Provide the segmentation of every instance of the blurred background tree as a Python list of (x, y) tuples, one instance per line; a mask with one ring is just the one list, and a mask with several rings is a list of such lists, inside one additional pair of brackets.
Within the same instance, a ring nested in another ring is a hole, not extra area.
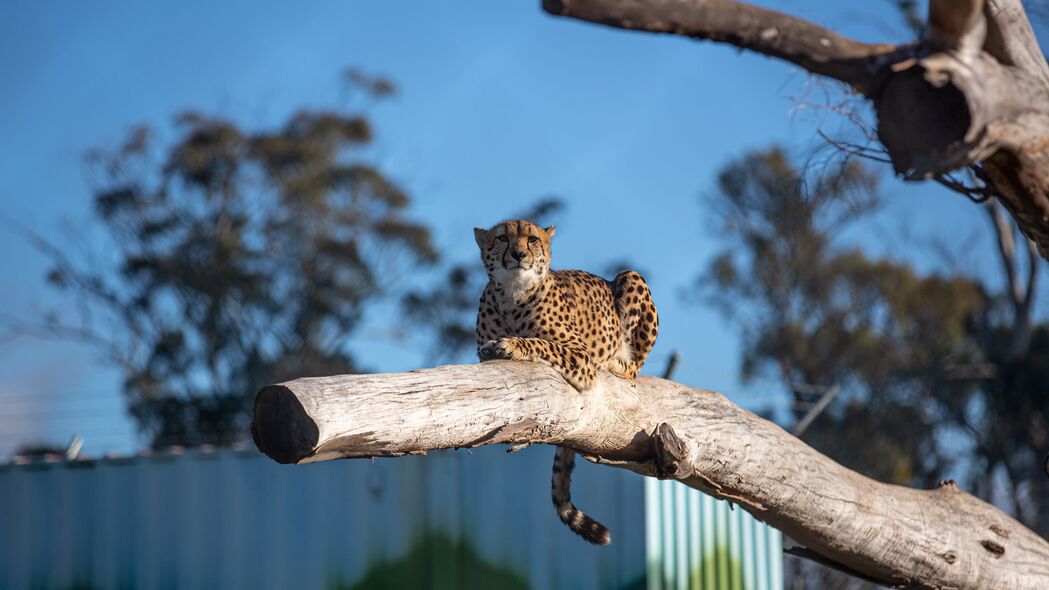
[(924, 274), (906, 262), (872, 258), (841, 240), (841, 233), (873, 212), (879, 203), (877, 176), (859, 160), (850, 158), (821, 170), (790, 157), (782, 147), (747, 154), (724, 168), (705, 208), (715, 215), (725, 246), (692, 289), (737, 321), (743, 336), (741, 372), (744, 380), (771, 376), (791, 399), (794, 428), (806, 441), (847, 466), (881, 480), (930, 488), (952, 467), (967, 475), (962, 487), (1010, 508), (1024, 523), (1049, 535), (1049, 481), (1041, 468), (1049, 436), (1049, 324), (1035, 322), (1031, 315), (1041, 260), (999, 207), (986, 203), (990, 228), (996, 233), (1005, 289), (995, 287), (992, 280), (944, 270)]
[[(356, 109), (303, 108), (273, 127), (247, 124), (242, 112), (220, 117), (196, 111), (181, 115), (172, 127), (136, 127), (122, 143), (90, 152), (85, 167), (93, 195), (93, 220), (110, 247), (99, 255), (58, 242), (60, 234), (32, 238), (53, 264), (49, 279), (80, 314), (51, 315), (29, 329), (90, 344), (121, 371), (129, 413), (153, 446), (227, 444), (245, 437), (251, 395), (260, 385), (300, 376), (399, 368), (388, 358), (349, 346), (368, 318), (419, 341), (430, 363), (473, 360), (475, 307), (486, 278), (466, 227), (501, 215), (568, 224), (558, 239), (581, 239), (562, 251), (591, 257), (580, 265), (609, 277), (632, 261), (602, 262), (601, 256), (632, 256), (662, 278), (663, 346), (688, 346), (680, 379), (702, 387), (719, 387), (749, 407), (763, 403), (718, 374), (731, 363), (703, 348), (694, 334), (713, 325), (677, 308), (669, 292), (680, 284), (678, 270), (706, 256), (709, 240), (688, 234), (687, 196), (726, 150), (799, 133), (780, 113), (743, 95), (774, 96), (776, 88), (754, 85), (782, 75), (759, 61), (706, 60), (704, 51), (633, 39), (620, 46), (604, 31), (568, 44), (549, 24), (492, 4), (502, 23), (489, 70), (444, 49), (455, 48), (421, 6), (413, 19), (321, 16), (340, 23), (338, 36), (357, 39), (341, 49), (401, 56), (388, 62), (424, 101), (403, 106), (387, 129), (400, 149), (380, 167), (370, 106), (398, 93), (391, 81), (352, 70), (344, 75)], [(781, 395), (789, 411), (767, 413), (836, 460), (878, 479), (926, 487), (961, 472), (960, 486), (992, 501), (1043, 534), (1049, 534), (1049, 486), (1041, 462), (1049, 448), (1049, 325), (1037, 306), (1040, 264), (1003, 212), (986, 204), (986, 234), (995, 236), (992, 273), (963, 272), (950, 264), (929, 264), (929, 252), (901, 252), (891, 259), (872, 254), (879, 240), (899, 240), (903, 217), (890, 219), (890, 236), (870, 236), (884, 192), (913, 196), (856, 158), (821, 167), (780, 147), (749, 153), (721, 170), (701, 214), (720, 229), (722, 249), (689, 292), (715, 305), (741, 331), (741, 376)], [(280, 55), (257, 56), (286, 25), (285, 15), (242, 62), (228, 61), (214, 76), (244, 85), (238, 106), (287, 85), (290, 71), (274, 68), (263, 83), (231, 74)], [(174, 72), (193, 70), (189, 78), (157, 77), (156, 86), (230, 91), (195, 72), (201, 54), (169, 39), (169, 47), (141, 46), (142, 55)], [(94, 144), (97, 130), (69, 125), (68, 111), (89, 118), (38, 89), (34, 94), (64, 136), (38, 158), (50, 167), (62, 165), (52, 149)], [(890, 14), (902, 40), (924, 28), (925, 2), (897, 0), (835, 18), (847, 24)], [(870, 121), (838, 86), (806, 82), (796, 106), (825, 91), (830, 120)], [(414, 199), (388, 173), (423, 176), (444, 210), (420, 223), (411, 214)], [(44, 215), (75, 204), (78, 192), (34, 179), (18, 191), (39, 200)], [(645, 230), (636, 244), (609, 244), (593, 222), (596, 207), (621, 213), (601, 218), (606, 228), (638, 223)], [(580, 198), (568, 217), (564, 198), (545, 198), (522, 210), (511, 186), (533, 196), (555, 185)], [(433, 229), (459, 226), (454, 241), (469, 246), (438, 264)], [(138, 103), (117, 101), (107, 93), (76, 105), (83, 110), (112, 102), (136, 117), (158, 101), (145, 92)], [(343, 55), (325, 45), (307, 54), (322, 79)], [(214, 14), (217, 48), (252, 41)], [(457, 28), (458, 41), (486, 48), (488, 26)], [(594, 67), (597, 48), (604, 55), (630, 55), (610, 75)], [(63, 452), (61, 444), (42, 442), (19, 448), (26, 454)], [(208, 100), (211, 95), (178, 95), (164, 110)], [(80, 405), (53, 411), (80, 430)], [(90, 63), (70, 59), (56, 89)], [(1039, 26), (1045, 24), (1045, 2), (1025, 3)], [(414, 31), (397, 52), (387, 51), (394, 32)], [(88, 440), (124, 423), (113, 419), (98, 423)], [(739, 69), (748, 81), (709, 86)], [(63, 383), (57, 386), (66, 398), (91, 394)], [(292, 96), (280, 109), (308, 103), (309, 92)], [(45, 60), (20, 79), (30, 89)], [(33, 401), (41, 412), (53, 412), (51, 397)], [(114, 130), (127, 122), (111, 116), (97, 118)], [(14, 118), (36, 121), (13, 100)], [(581, 241), (600, 244), (600, 254), (586, 253)], [(869, 134), (849, 145), (878, 145)], [(473, 7), (458, 16), (466, 22), (481, 12)], [(695, 116), (698, 104), (721, 116)], [(187, 55), (188, 69), (166, 54)], [(417, 152), (431, 168), (413, 166)], [(726, 352), (735, 344), (712, 338)], [(291, 76), (300, 87), (315, 79)], [(463, 71), (478, 85), (459, 83)]]
[[(410, 196), (365, 157), (374, 132), (364, 113), (302, 109), (278, 129), (248, 129), (230, 120), (187, 111), (176, 119), (174, 141), (160, 142), (157, 130), (143, 126), (132, 130), (121, 145), (88, 153), (87, 166), (93, 189), (96, 218), (110, 238), (112, 249), (103, 259), (88, 259), (37, 236), (34, 242), (54, 263), (48, 282), (78, 302), (81, 317), (71, 321), (50, 315), (40, 327), (50, 334), (89, 342), (122, 369), (130, 414), (155, 446), (232, 443), (245, 437), (252, 393), (265, 384), (298, 377), (362, 371), (346, 347), (368, 304), (384, 296), (387, 286), (413, 266), (432, 264), (437, 258), (428, 227), (407, 217)], [(391, 81), (352, 70), (345, 75), (352, 90), (371, 99), (382, 99), (396, 92)]]

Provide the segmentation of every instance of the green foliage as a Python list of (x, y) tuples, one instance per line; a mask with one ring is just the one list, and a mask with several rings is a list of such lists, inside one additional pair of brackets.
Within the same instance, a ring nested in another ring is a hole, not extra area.
[(709, 590), (743, 590), (743, 567), (740, 561), (733, 559), (727, 546), (718, 545), (711, 551), (706, 552), (699, 567), (691, 572), (691, 578), (693, 587)]
[[(750, 590), (743, 584), (743, 563), (733, 557), (728, 546), (719, 544), (714, 546), (711, 550), (704, 552), (699, 562), (688, 574), (688, 581), (669, 579), (663, 576), (661, 584), (657, 587), (668, 589), (680, 587), (681, 583), (687, 583), (687, 587), (699, 590)], [(663, 564), (659, 563), (654, 566), (650, 563), (649, 570), (663, 572)]]
[(455, 540), (444, 534), (431, 532), (416, 541), (405, 555), (393, 561), (378, 563), (370, 566), (361, 579), (352, 584), (336, 583), (331, 586), (332, 590), (526, 590), (530, 587), (523, 577), (509, 568), (499, 567), (484, 560), (467, 540)]
[[(275, 129), (249, 129), (232, 120), (188, 111), (177, 118), (171, 141), (162, 141), (157, 130), (139, 126), (116, 148), (93, 150), (86, 159), (94, 186), (96, 218), (112, 240), (113, 252), (99, 262), (77, 261), (59, 248), (47, 249), (56, 263), (48, 279), (90, 309), (94, 323), (71, 332), (96, 345), (122, 369), (132, 415), (158, 446), (171, 444), (228, 443), (244, 436), (249, 399), (261, 385), (296, 377), (360, 371), (346, 347), (368, 304), (381, 297), (388, 282), (411, 267), (436, 261), (428, 227), (408, 218), (409, 195), (365, 158), (375, 132), (364, 114), (304, 108)], [(389, 81), (352, 72), (346, 76), (375, 98), (394, 93)]]

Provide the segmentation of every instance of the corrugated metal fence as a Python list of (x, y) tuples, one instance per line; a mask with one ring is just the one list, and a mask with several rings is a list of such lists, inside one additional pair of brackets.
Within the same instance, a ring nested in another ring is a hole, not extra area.
[(749, 513), (676, 482), (645, 479), (647, 575), (647, 589), (652, 590), (783, 590), (782, 533), (754, 519)]
[(540, 447), (509, 455), (495, 446), (473, 452), (438, 452), (426, 457), (331, 462), (285, 467), (253, 452), (190, 453), (139, 458), (0, 467), (0, 589), (168, 588), (283, 589), (448, 588), (595, 589), (644, 587), (643, 483), (640, 477), (619, 470), (580, 465), (574, 487), (580, 503), (612, 528), (617, 540), (610, 548), (597, 548), (580, 541), (559, 522), (548, 496), (552, 448)]
[(639, 590), (646, 587), (646, 543), (649, 588), (731, 588), (778, 589), (772, 581), (780, 569), (779, 534), (753, 523), (741, 510), (722, 512), (712, 500), (682, 487), (580, 462), (573, 486), (576, 503), (609, 526), (615, 539), (611, 547), (592, 547), (571, 534), (558, 520), (548, 497), (552, 448), (539, 447), (508, 455), (500, 447), (486, 447), (472, 452), (438, 452), (426, 457), (341, 461), (283, 467), (253, 452), (192, 452), (135, 458), (0, 466), (0, 586), (3, 590), (124, 588), (431, 589)]

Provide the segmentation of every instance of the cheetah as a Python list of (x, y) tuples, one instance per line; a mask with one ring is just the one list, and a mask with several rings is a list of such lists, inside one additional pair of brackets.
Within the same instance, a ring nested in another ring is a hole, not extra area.
[[(623, 271), (611, 281), (579, 270), (554, 271), (550, 269), (550, 242), (556, 230), (553, 226), (542, 228), (526, 220), (513, 220), (498, 224), (488, 230), (476, 228), (474, 232), (489, 279), (480, 301), (476, 327), (478, 357), (482, 361), (497, 359), (540, 361), (553, 365), (576, 390), (583, 392), (594, 386), (597, 370), (603, 369), (626, 379), (635, 378), (655, 343), (658, 330), (658, 317), (647, 282), (635, 271)], [(608, 544), (612, 539), (606, 526), (574, 507), (570, 495), (570, 482), (575, 460), (575, 451), (558, 447), (553, 465), (552, 498), (560, 519), (573, 531), (589, 542), (600, 545)]]

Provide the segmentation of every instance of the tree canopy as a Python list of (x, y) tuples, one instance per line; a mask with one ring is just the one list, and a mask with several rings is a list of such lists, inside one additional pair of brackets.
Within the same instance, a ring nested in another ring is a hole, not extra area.
[[(222, 445), (244, 437), (252, 392), (267, 383), (306, 375), (361, 372), (347, 346), (369, 303), (384, 295), (387, 283), (413, 266), (432, 264), (437, 257), (428, 228), (408, 215), (410, 196), (366, 157), (375, 132), (366, 114), (320, 108), (299, 110), (275, 129), (252, 129), (226, 118), (188, 111), (177, 117), (170, 142), (155, 127), (134, 128), (120, 145), (88, 153), (87, 164), (93, 187), (96, 218), (109, 237), (112, 250), (98, 261), (73, 256), (57, 245), (40, 242), (54, 262), (48, 281), (78, 301), (85, 312), (78, 323), (52, 316), (47, 329), (92, 342), (122, 369), (131, 414), (156, 445), (213, 443)], [(395, 92), (390, 81), (353, 71), (346, 75), (355, 88), (377, 99)]]
[(1049, 433), (1049, 364), (1046, 357), (1049, 324), (1034, 321), (1031, 312), (1039, 266), (1037, 255), (995, 205), (986, 205), (1003, 250), (1000, 261), (1017, 281), (1001, 291), (990, 278), (949, 272), (921, 273), (906, 261), (873, 258), (840, 239), (842, 232), (874, 211), (880, 201), (877, 176), (859, 160), (849, 159), (818, 174), (790, 157), (782, 147), (746, 154), (724, 168), (718, 178), (717, 189), (705, 202), (717, 218), (725, 246), (697, 283), (697, 289), (738, 322), (743, 334), (742, 377), (773, 377), (790, 397), (796, 425), (827, 392), (838, 395), (802, 438), (845, 465), (880, 480), (930, 488), (947, 473), (964, 473), (963, 486), (992, 501), (1004, 490), (1014, 513), (1032, 528), (1049, 534), (1049, 484), (1041, 467)]

